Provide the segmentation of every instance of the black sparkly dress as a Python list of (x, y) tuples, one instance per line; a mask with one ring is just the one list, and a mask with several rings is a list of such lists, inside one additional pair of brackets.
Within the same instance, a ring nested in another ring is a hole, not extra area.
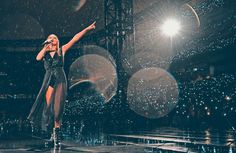
[[(46, 131), (46, 130), (54, 125), (54, 121), (61, 121), (63, 113), (67, 92), (67, 83), (66, 76), (64, 70), (64, 58), (62, 53), (62, 49), (60, 48), (58, 52), (56, 52), (53, 57), (47, 51), (43, 59), (44, 63), (44, 67), (46, 71), (43, 82), (41, 88), (33, 105), (29, 115), (28, 118), (34, 126), (36, 126)], [(53, 87), (54, 89), (51, 97), (49, 106), (47, 106), (46, 97), (46, 93), (49, 86)]]

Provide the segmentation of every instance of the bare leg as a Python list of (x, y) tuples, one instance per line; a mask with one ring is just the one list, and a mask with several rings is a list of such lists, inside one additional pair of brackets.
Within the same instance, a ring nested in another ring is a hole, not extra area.
[(49, 86), (46, 93), (46, 102), (48, 107), (50, 104), (51, 97), (54, 90), (54, 88), (50, 86)]
[(64, 101), (63, 103), (64, 96), (63, 91), (62, 84), (58, 84), (58, 85), (55, 92), (54, 110), (54, 114), (55, 118), (54, 125), (55, 128), (60, 128), (61, 122), (61, 116), (62, 110), (64, 107)]
[(61, 145), (60, 141), (61, 141), (60, 135), (61, 119), (62, 115), (64, 106), (64, 102), (65, 96), (63, 85), (61, 82), (60, 85), (59, 83), (55, 89), (54, 107), (54, 147), (59, 148)]
[(55, 121), (54, 124), (55, 129), (56, 128), (60, 128), (60, 121)]
[(61, 110), (60, 111), (61, 107), (61, 103), (60, 105), (62, 98), (62, 84), (59, 84), (56, 89), (52, 88), (54, 87), (49, 86), (46, 93), (46, 98), (47, 106), (49, 106), (51, 101), (52, 95), (54, 91), (55, 89), (56, 90), (55, 93), (54, 110), (54, 114), (55, 118), (54, 125), (55, 128), (60, 128), (60, 123), (59, 114)]
[[(54, 88), (51, 86), (49, 86), (46, 92), (46, 99), (47, 107), (49, 107), (51, 102), (52, 102), (51, 98), (53, 98), (52, 95), (54, 91)], [(45, 146), (47, 147), (53, 145), (54, 140), (54, 136), (52, 132), (51, 137), (48, 141), (45, 142)]]

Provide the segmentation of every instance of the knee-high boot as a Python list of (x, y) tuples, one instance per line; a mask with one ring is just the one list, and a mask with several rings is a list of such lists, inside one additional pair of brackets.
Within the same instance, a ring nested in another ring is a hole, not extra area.
[(56, 148), (60, 148), (61, 144), (61, 133), (60, 128), (54, 128), (53, 130), (54, 144), (55, 149)]

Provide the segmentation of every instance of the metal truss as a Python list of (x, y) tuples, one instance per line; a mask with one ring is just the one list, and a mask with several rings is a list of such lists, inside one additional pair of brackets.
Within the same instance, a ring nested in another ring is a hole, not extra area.
[(126, 77), (124, 69), (122, 67), (122, 58), (121, 54), (124, 48), (124, 43), (125, 44), (129, 44), (127, 49), (127, 46), (125, 46), (126, 50), (125, 51), (133, 52), (134, 47), (134, 32), (133, 11), (133, 0), (105, 0), (104, 2), (105, 26), (105, 46), (107, 50), (111, 53), (116, 62), (118, 79), (118, 87), (117, 98), (121, 101), (125, 100), (125, 91), (127, 84), (127, 77)]

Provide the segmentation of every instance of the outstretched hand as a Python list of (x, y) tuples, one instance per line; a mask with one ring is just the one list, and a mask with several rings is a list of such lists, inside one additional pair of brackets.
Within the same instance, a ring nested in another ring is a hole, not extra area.
[(95, 29), (96, 25), (96, 21), (94, 22), (85, 29), (89, 31)]

